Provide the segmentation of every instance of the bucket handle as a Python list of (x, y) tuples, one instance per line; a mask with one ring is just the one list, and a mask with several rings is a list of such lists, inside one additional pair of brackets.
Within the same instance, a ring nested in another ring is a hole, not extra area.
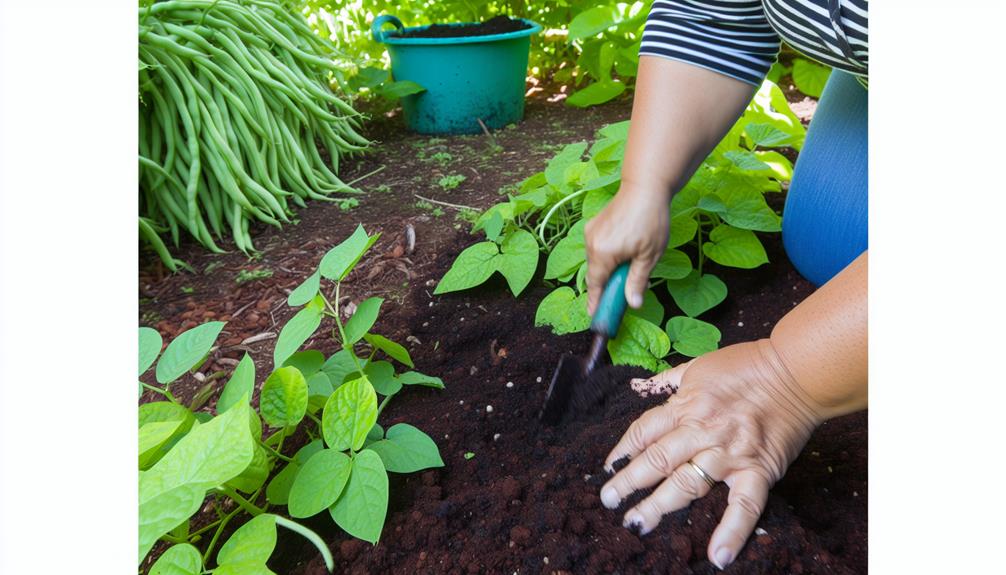
[(374, 20), (371, 27), (372, 36), (375, 41), (383, 43), (386, 37), (390, 32), (382, 30), (383, 25), (389, 22), (395, 26), (395, 31), (401, 31), (404, 27), (400, 19), (393, 15), (386, 15), (377, 16)]

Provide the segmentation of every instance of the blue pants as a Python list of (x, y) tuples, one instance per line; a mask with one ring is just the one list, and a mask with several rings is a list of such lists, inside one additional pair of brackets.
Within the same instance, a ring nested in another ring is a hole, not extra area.
[(787, 255), (797, 270), (817, 287), (828, 281), (868, 248), (868, 93), (852, 75), (835, 70), (828, 81), (811, 122), (803, 148), (797, 160), (783, 213), (782, 238)]

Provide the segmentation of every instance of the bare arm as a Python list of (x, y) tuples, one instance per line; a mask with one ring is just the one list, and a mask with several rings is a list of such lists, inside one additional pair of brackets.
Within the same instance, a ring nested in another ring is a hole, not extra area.
[(588, 257), (589, 310), (593, 312), (605, 282), (615, 267), (624, 261), (632, 261), (625, 296), (631, 306), (639, 308), (650, 272), (664, 251), (668, 240), (668, 204), (673, 194), (686, 183), (700, 164), (740, 116), (752, 97), (756, 87), (739, 80), (689, 64), (653, 56), (640, 56), (629, 137), (623, 163), (621, 187), (612, 202), (595, 218), (588, 222), (585, 233)]

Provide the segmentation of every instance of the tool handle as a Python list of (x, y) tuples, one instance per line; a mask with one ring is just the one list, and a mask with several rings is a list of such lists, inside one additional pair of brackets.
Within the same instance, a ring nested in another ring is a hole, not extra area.
[(385, 39), (391, 32), (382, 30), (384, 23), (392, 23), (395, 27), (395, 31), (400, 31), (404, 28), (402, 22), (395, 15), (381, 15), (374, 19), (371, 29), (373, 39), (377, 42), (383, 42)]
[(610, 276), (606, 284), (591, 323), (591, 331), (601, 334), (612, 340), (616, 335), (627, 307), (625, 292), (630, 263), (626, 262), (619, 265)]

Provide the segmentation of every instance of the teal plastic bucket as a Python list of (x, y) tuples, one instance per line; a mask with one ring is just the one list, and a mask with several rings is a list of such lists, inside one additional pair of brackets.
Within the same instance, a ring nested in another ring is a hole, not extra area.
[[(397, 37), (401, 32), (425, 29), (429, 26), (404, 28), (401, 21), (393, 15), (381, 15), (372, 24), (373, 39), (386, 45), (391, 59), (392, 76), (397, 81), (412, 81), (426, 88), (424, 92), (403, 97), (402, 104), (406, 123), (409, 129), (422, 134), (463, 134), (481, 132), (480, 120), (488, 128), (498, 129), (523, 119), (525, 87), (531, 35), (541, 31), (541, 26), (529, 20), (523, 20), (530, 28), (507, 33), (482, 36), (439, 38), (409, 38)], [(387, 23), (394, 24), (395, 30), (386, 31), (381, 28)]]

